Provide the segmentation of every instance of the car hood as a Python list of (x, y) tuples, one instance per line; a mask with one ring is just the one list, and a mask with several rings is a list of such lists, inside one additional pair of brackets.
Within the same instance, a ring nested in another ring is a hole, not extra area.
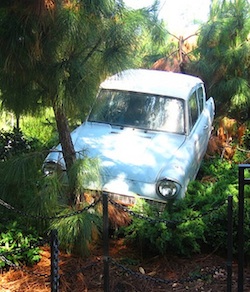
[(174, 134), (172, 133), (147, 131), (139, 129), (135, 129), (128, 127), (123, 127), (113, 126), (105, 124), (92, 122), (86, 122), (72, 132), (72, 138), (75, 149), (77, 153), (83, 153), (89, 157), (99, 158), (101, 162), (102, 176), (108, 178), (122, 177), (124, 179), (132, 180), (150, 183), (156, 181), (162, 169), (168, 165), (173, 155), (181, 146), (185, 139), (185, 135)]

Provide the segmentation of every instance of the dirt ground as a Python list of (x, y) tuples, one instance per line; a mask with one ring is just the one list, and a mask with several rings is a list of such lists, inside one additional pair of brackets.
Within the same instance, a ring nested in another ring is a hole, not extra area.
[[(214, 253), (200, 254), (187, 259), (169, 255), (167, 256), (149, 256), (141, 258), (137, 251), (124, 245), (123, 240), (110, 240), (110, 256), (118, 265), (111, 262), (109, 266), (109, 282), (110, 292), (133, 292), (190, 291), (199, 291), (212, 292), (229, 291), (227, 285), (227, 274), (226, 259)], [(77, 257), (71, 256), (60, 252), (59, 259), (59, 272), (60, 276), (59, 289), (60, 292), (100, 292), (104, 291), (103, 280), (104, 269), (102, 258), (102, 247), (94, 249), (89, 258), (84, 260)], [(51, 291), (50, 280), (50, 252), (49, 247), (42, 247), (42, 260), (32, 267), (23, 267), (19, 270), (2, 271), (0, 277), (0, 292), (24, 292), (28, 291), (37, 292), (46, 292)], [(237, 291), (237, 287), (238, 271), (237, 264), (233, 261), (232, 287), (232, 291)], [(250, 268), (246, 267), (244, 275), (244, 291), (250, 291)], [(127, 268), (122, 268), (119, 264)]]

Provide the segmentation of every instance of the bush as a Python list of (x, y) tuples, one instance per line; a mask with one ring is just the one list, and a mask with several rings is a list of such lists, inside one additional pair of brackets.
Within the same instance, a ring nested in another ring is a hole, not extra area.
[[(38, 241), (39, 238), (35, 231), (31, 229), (25, 232), (18, 226), (17, 222), (12, 222), (5, 226), (1, 224), (0, 227), (1, 232), (0, 237), (0, 252), (2, 257), (0, 259), (0, 267), (2, 268), (7, 266), (10, 264), (19, 265), (21, 264), (32, 265), (40, 260), (40, 251), (39, 247), (34, 247)], [(8, 265), (8, 260), (10, 262)]]
[[(132, 224), (125, 228), (125, 233), (126, 241), (140, 247), (143, 254), (145, 250), (157, 253), (164, 254), (170, 252), (175, 254), (189, 256), (193, 253), (200, 251), (200, 244), (205, 238), (204, 234), (205, 230), (204, 222), (199, 217), (200, 212), (187, 205), (184, 209), (177, 203), (170, 206), (162, 213), (158, 216), (152, 215), (152, 212), (143, 212), (145, 216), (146, 216), (156, 220), (149, 220), (133, 218)], [(180, 202), (183, 207), (185, 202)], [(149, 204), (148, 206), (149, 210), (151, 208)], [(158, 221), (163, 220), (163, 223)]]
[(0, 159), (1, 161), (5, 161), (9, 159), (22, 153), (26, 153), (29, 152), (35, 148), (34, 146), (37, 142), (37, 140), (36, 139), (30, 140), (24, 137), (24, 136), (20, 129), (14, 128), (12, 132), (6, 132), (2, 131), (0, 134)]
[(53, 111), (51, 109), (47, 109), (42, 113), (38, 114), (35, 116), (26, 116), (22, 117), (20, 122), (21, 128), (24, 134), (28, 139), (32, 139), (35, 137), (38, 142), (39, 142), (37, 145), (37, 149), (40, 149), (41, 147), (45, 147), (49, 149), (58, 144), (58, 134), (54, 117)]
[[(58, 231), (58, 235), (60, 243), (60, 247), (64, 250), (69, 253), (73, 253), (82, 257), (88, 256), (90, 250), (90, 246), (93, 241), (97, 239), (100, 231), (101, 223), (100, 217), (96, 212), (87, 211), (80, 213), (76, 213), (77, 209), (73, 208), (65, 207), (58, 215), (64, 218), (56, 219), (51, 223), (51, 229), (55, 229)], [(73, 212), (76, 214), (72, 216)]]
[[(229, 195), (233, 195), (234, 248), (236, 253), (238, 241), (237, 238), (238, 214), (238, 177), (237, 173), (238, 169), (238, 165), (219, 159), (212, 159), (214, 160), (204, 161), (199, 176), (202, 180), (195, 180), (189, 184), (188, 190), (185, 198), (167, 205), (164, 212), (156, 215), (151, 206), (146, 203), (147, 207), (134, 207), (136, 211), (152, 218), (160, 219), (166, 221), (160, 223), (156, 220), (149, 221), (144, 219), (133, 218), (132, 224), (124, 229), (126, 241), (140, 248), (142, 252), (150, 250), (154, 252), (162, 254), (170, 252), (179, 255), (190, 256), (194, 253), (201, 252), (204, 248), (212, 250), (218, 250), (226, 254), (227, 244), (227, 236), (228, 232), (227, 227), (228, 222), (227, 211), (227, 199)], [(250, 241), (250, 204), (248, 204), (249, 199), (249, 189), (246, 187), (245, 194), (246, 201), (245, 210), (245, 228), (246, 254), (250, 255), (249, 243)]]
[[(100, 217), (97, 212), (95, 213), (86, 212), (82, 214), (76, 214), (70, 217), (69, 214), (83, 208), (85, 203), (82, 198), (85, 190), (82, 187), (82, 183), (87, 180), (94, 177), (96, 182), (99, 176), (97, 161), (94, 159), (78, 159), (75, 166), (70, 174), (71, 182), (75, 188), (75, 202), (72, 202), (72, 206), (66, 206), (71, 189), (71, 185), (65, 184), (65, 180), (61, 180), (61, 175), (56, 173), (50, 176), (43, 176), (41, 169), (43, 159), (41, 159), (41, 153), (32, 153), (21, 154), (6, 161), (0, 162), (0, 180), (1, 184), (0, 197), (2, 200), (13, 206), (13, 211), (0, 205), (3, 216), (9, 220), (16, 220), (22, 226), (31, 226), (35, 227), (39, 234), (45, 234), (50, 229), (57, 229), (61, 243), (61, 247), (69, 252), (73, 252), (83, 256), (87, 255), (90, 243), (96, 238), (100, 228)], [(45, 218), (58, 216), (56, 215), (64, 215), (60, 219), (52, 221)], [(25, 216), (30, 213), (33, 216)], [(44, 218), (44, 220), (36, 220), (40, 218)]]

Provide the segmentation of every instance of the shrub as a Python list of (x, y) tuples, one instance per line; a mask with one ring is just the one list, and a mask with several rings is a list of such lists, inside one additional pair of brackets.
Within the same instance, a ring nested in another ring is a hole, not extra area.
[(55, 121), (52, 110), (51, 109), (47, 109), (43, 112), (39, 114), (35, 116), (26, 116), (22, 117), (20, 122), (21, 128), (25, 136), (26, 137), (33, 140), (35, 136), (37, 143), (37, 149), (43, 147), (50, 148), (58, 144), (58, 135)]
[[(142, 213), (146, 216), (153, 218), (152, 222), (149, 220), (133, 218), (132, 224), (125, 228), (126, 242), (135, 244), (140, 247), (142, 252), (148, 250), (149, 250), (153, 253), (158, 253), (163, 254), (169, 252), (181, 255), (189, 256), (193, 253), (200, 251), (200, 242), (204, 241), (204, 235), (205, 229), (203, 221), (198, 218), (199, 211), (187, 206), (183, 210), (184, 204), (183, 200), (179, 206), (179, 203), (168, 206), (164, 212), (157, 216), (153, 215), (151, 211)], [(147, 208), (151, 209), (150, 204)], [(158, 221), (163, 220), (163, 223)], [(196, 218), (198, 219), (191, 220), (191, 219)]]
[[(142, 213), (146, 216), (160, 219), (165, 221), (160, 223), (156, 220), (151, 222), (144, 219), (133, 218), (132, 224), (124, 229), (126, 241), (140, 247), (142, 251), (147, 250), (162, 254), (169, 252), (180, 255), (186, 256), (190, 256), (194, 253), (201, 252), (204, 247), (214, 250), (215, 249), (225, 253), (227, 248), (227, 224), (228, 220), (227, 213), (227, 199), (229, 195), (233, 195), (234, 249), (236, 253), (238, 243), (237, 238), (238, 214), (238, 174), (237, 176), (238, 165), (219, 159), (213, 159), (203, 163), (199, 177), (203, 180), (196, 180), (190, 183), (185, 198), (167, 205), (163, 213), (155, 215), (150, 205), (146, 203), (147, 207), (135, 209), (138, 213)], [(249, 189), (246, 188), (245, 193), (246, 202), (245, 209), (245, 242), (246, 240), (245, 250), (246, 254), (250, 255), (249, 243), (250, 241), (250, 222)]]
[(28, 265), (32, 265), (40, 260), (40, 251), (39, 247), (34, 247), (38, 241), (39, 238), (35, 231), (31, 229), (24, 232), (21, 228), (16, 222), (12, 222), (5, 226), (1, 224), (0, 227), (1, 231), (0, 238), (0, 252), (2, 257), (0, 259), (0, 267), (2, 268), (8, 266), (10, 261), (11, 264), (17, 265), (24, 264)]
[[(97, 239), (101, 225), (101, 220), (97, 213), (89, 211), (86, 211), (79, 214), (75, 208), (65, 207), (58, 215), (63, 218), (55, 219), (51, 225), (51, 229), (55, 229), (58, 231), (58, 235), (60, 243), (60, 247), (67, 252), (76, 254), (82, 257), (88, 256), (90, 250), (90, 246), (93, 241)], [(72, 216), (73, 213), (77, 213), (76, 214)]]
[(24, 136), (20, 129), (14, 128), (12, 132), (6, 132), (2, 131), (0, 134), (0, 159), (1, 161), (5, 161), (9, 159), (22, 153), (26, 153), (32, 150), (34, 150), (34, 144), (36, 143), (36, 139), (30, 140), (24, 137)]

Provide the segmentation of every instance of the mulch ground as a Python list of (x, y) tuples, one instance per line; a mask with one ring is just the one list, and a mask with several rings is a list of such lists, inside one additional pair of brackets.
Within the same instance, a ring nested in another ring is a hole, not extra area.
[[(111, 263), (109, 266), (109, 286), (111, 292), (145, 292), (178, 291), (189, 291), (193, 292), (202, 291), (209, 292), (214, 291), (218, 292), (227, 291), (227, 277), (226, 259), (214, 253), (196, 255), (191, 258), (182, 258), (170, 255), (162, 256), (149, 256), (142, 258), (137, 251), (124, 245), (123, 240), (110, 240), (110, 256), (115, 262), (120, 263), (127, 268), (127, 270), (122, 268), (118, 265)], [(92, 253), (91, 256), (85, 259), (65, 254), (60, 252), (59, 263), (60, 282), (59, 287), (60, 292), (100, 292), (104, 291), (103, 285), (104, 281), (103, 275), (104, 271), (102, 259), (102, 248), (95, 248)], [(19, 270), (11, 269), (7, 271), (2, 271), (0, 275), (0, 291), (3, 292), (46, 292), (51, 291), (50, 278), (50, 251), (49, 247), (42, 247), (42, 257), (39, 263), (31, 267), (23, 267)], [(232, 291), (237, 291), (238, 268), (235, 262), (232, 266), (233, 271), (232, 278)], [(244, 291), (250, 291), (250, 269), (248, 266), (245, 271)]]

